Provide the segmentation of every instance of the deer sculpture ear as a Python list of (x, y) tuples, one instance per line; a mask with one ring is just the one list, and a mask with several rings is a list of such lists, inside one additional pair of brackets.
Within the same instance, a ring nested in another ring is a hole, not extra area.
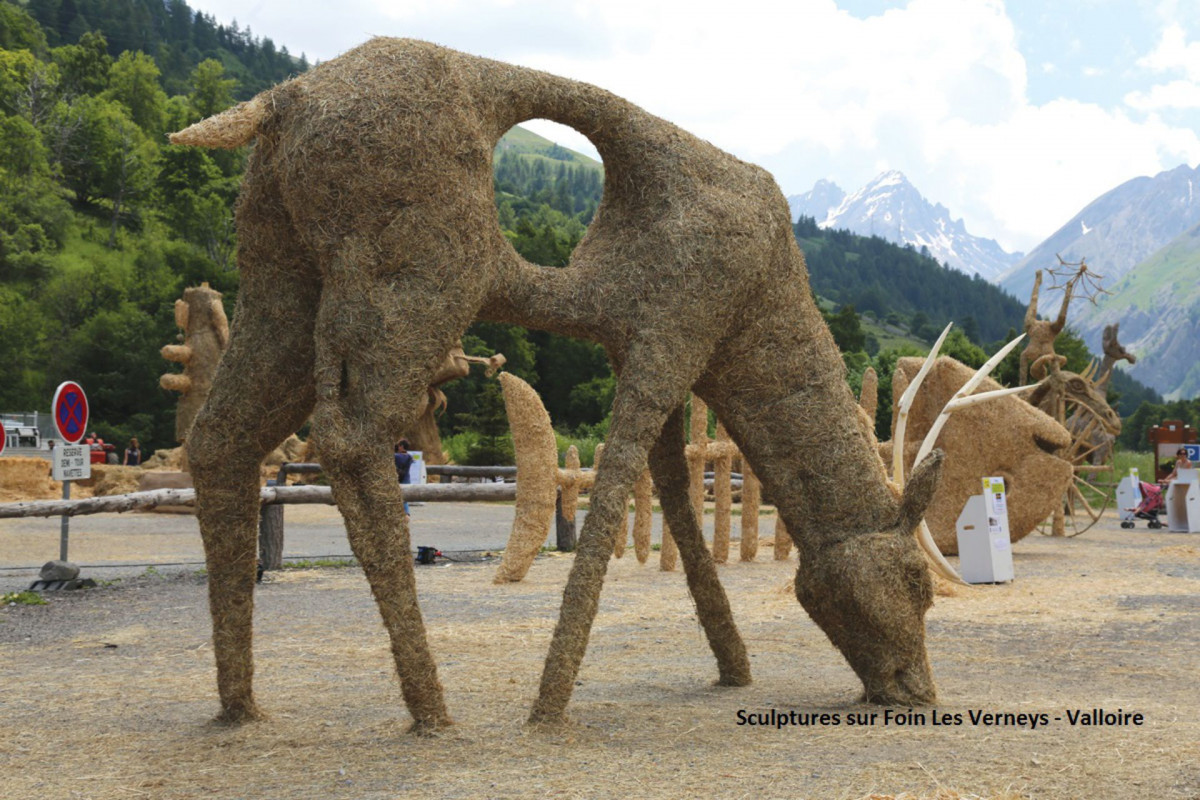
[(938, 485), (944, 457), (944, 452), (936, 448), (919, 464), (915, 467), (905, 486), (901, 500), (898, 526), (902, 535), (909, 535), (921, 521)]

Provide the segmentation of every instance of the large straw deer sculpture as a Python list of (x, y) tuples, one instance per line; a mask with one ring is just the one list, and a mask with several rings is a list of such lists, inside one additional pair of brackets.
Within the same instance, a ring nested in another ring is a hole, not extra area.
[[(870, 427), (846, 384), (841, 356), (812, 299), (804, 262), (792, 234), (787, 204), (769, 174), (596, 87), (410, 40), (376, 39), (171, 138), (178, 144), (232, 148), (255, 141), (237, 212), (241, 281), (231, 345), (190, 436), (198, 515), (207, 557), (221, 720), (242, 721), (260, 716), (252, 690), (251, 630), (259, 460), (313, 413), (314, 436), (351, 540), (388, 630), (406, 704), (419, 731), (450, 722), (415, 592), (409, 534), (390, 456), (392, 441), (415, 419), (431, 377), (474, 319), (513, 323), (593, 340), (605, 346), (618, 376), (612, 423), (531, 718), (547, 722), (563, 718), (589, 636), (616, 530), (624, 523), (628, 493), (649, 462), (700, 618), (717, 661), (721, 685), (748, 684), (750, 663), (687, 496), (683, 403), (692, 389), (714, 408), (774, 499), (800, 554), (796, 596), (856, 671), (871, 702), (906, 705), (931, 703), (936, 695), (924, 642), (924, 617), (933, 595), (929, 570), (913, 534), (938, 481), (940, 452), (918, 463), (902, 494), (889, 484)], [(542, 268), (522, 260), (501, 235), (493, 205), (492, 152), (502, 133), (531, 117), (569, 124), (592, 140), (605, 162), (606, 182), (601, 210), (565, 269)]]

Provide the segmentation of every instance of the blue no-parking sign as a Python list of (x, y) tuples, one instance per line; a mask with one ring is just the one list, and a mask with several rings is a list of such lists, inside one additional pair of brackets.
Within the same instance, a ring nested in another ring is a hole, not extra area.
[(89, 407), (87, 399), (81, 386), (73, 381), (66, 381), (59, 386), (54, 395), (52, 403), (52, 414), (57, 431), (66, 443), (75, 444), (84, 437), (89, 416)]

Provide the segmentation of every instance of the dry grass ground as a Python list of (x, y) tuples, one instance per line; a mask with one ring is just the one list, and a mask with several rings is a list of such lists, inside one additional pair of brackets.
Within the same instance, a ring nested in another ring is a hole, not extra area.
[[(422, 605), (456, 725), (433, 738), (410, 737), (384, 633), (364, 578), (353, 568), (278, 573), (257, 593), (257, 692), (270, 720), (235, 729), (208, 723), (218, 709), (203, 577), (141, 578), (84, 593), (52, 597), (48, 606), (0, 609), (0, 796), (78, 798), (719, 797), (790, 798), (1200, 798), (1200, 709), (1195, 682), (1200, 664), (1200, 543), (1187, 536), (1119, 530), (1114, 520), (1076, 540), (1033, 536), (1017, 545), (1016, 582), (939, 597), (928, 618), (929, 649), (942, 700), (937, 712), (964, 715), (962, 726), (847, 726), (848, 712), (883, 712), (855, 702), (858, 680), (787, 590), (794, 562), (732, 563), (720, 569), (753, 660), (755, 683), (739, 690), (712, 687), (716, 669), (693, 613), (681, 573), (663, 574), (628, 557), (613, 564), (566, 728), (538, 730), (525, 725), (571, 558), (540, 557), (523, 583), (494, 586), (494, 564), (420, 568)], [(841, 726), (769, 728), (738, 726), (738, 711), (839, 713)], [(1096, 707), (1144, 714), (1141, 727), (1072, 727), (1065, 710)], [(1045, 727), (974, 726), (966, 715), (972, 710), (1048, 714)]]

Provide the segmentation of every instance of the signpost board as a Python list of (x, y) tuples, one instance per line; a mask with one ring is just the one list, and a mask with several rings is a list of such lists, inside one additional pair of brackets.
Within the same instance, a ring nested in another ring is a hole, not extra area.
[(81, 386), (73, 381), (66, 381), (57, 388), (52, 401), (52, 413), (57, 432), (67, 444), (76, 444), (84, 437), (89, 415), (88, 401)]
[(85, 480), (91, 477), (90, 449), (88, 445), (64, 445), (57, 445), (53, 450), (52, 465), (52, 478), (57, 481)]

